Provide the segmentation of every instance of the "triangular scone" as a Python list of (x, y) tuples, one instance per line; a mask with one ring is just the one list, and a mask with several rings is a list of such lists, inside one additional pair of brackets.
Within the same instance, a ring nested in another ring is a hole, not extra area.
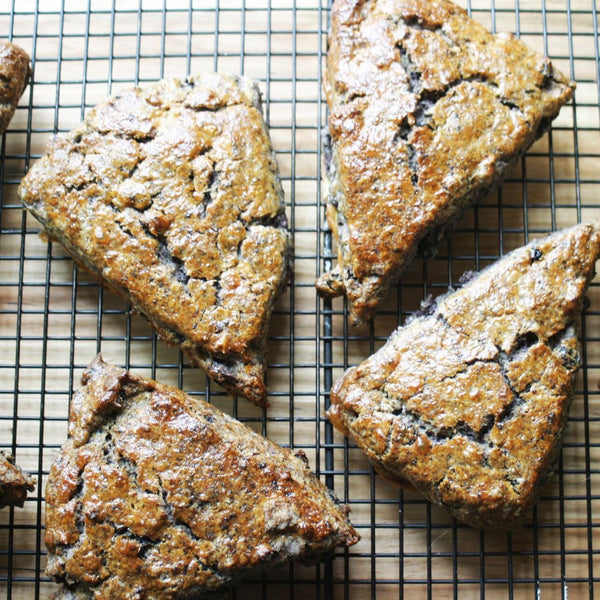
[(81, 389), (74, 394), (71, 406), (68, 438), (50, 471), (46, 493), (45, 543), (48, 549), (48, 575), (67, 584), (59, 598), (202, 598), (243, 576), (294, 558), (310, 562), (359, 540), (347, 518), (347, 511), (309, 469), (304, 458), (274, 444), (216, 408), (181, 391), (105, 363), (98, 356), (83, 374)]
[(330, 112), (325, 152), (325, 174), (329, 181), (328, 221), (338, 244), (338, 265), (316, 283), (323, 295), (347, 295), (354, 324), (370, 319), (380, 301), (418, 252), (435, 243), (441, 234), (465, 209), (499, 182), (505, 172), (546, 129), (572, 94), (572, 83), (555, 70), (548, 59), (535, 53), (513, 36), (491, 34), (458, 6), (443, 0), (334, 0), (324, 87)]
[(554, 234), (516, 250), (489, 267), (459, 290), (440, 299), (429, 315), (418, 317), (392, 334), (387, 344), (360, 365), (350, 369), (333, 386), (329, 416), (336, 427), (353, 437), (381, 474), (393, 480), (406, 479), (430, 500), (445, 507), (456, 517), (472, 526), (511, 528), (534, 503), (555, 464), (572, 397), (575, 375), (580, 362), (577, 327), (585, 292), (594, 273), (594, 265), (600, 252), (600, 226), (584, 224)]
[(8, 125), (14, 114), (15, 110), (31, 76), (30, 57), (23, 49), (16, 45), (6, 41), (0, 41), (0, 134), (4, 133)]
[(178, 346), (226, 390), (264, 405), (266, 401), (264, 350), (268, 325), (274, 303), (287, 282), (290, 247), (283, 197), (276, 162), (262, 115), (258, 88), (250, 79), (208, 74), (181, 80), (163, 80), (144, 89), (134, 88), (97, 105), (75, 131), (56, 137), (45, 156), (36, 163), (20, 185), (20, 195), (27, 208), (73, 256), (112, 289), (124, 296), (150, 321), (164, 341)]

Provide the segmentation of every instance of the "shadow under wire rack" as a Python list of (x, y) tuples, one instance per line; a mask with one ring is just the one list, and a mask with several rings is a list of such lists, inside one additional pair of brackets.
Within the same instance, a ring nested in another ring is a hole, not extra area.
[[(436, 295), (457, 284), (463, 271), (479, 269), (537, 235), (600, 216), (600, 57), (596, 0), (458, 0), (474, 17), (493, 31), (512, 32), (553, 61), (578, 84), (573, 101), (562, 110), (549, 133), (535, 143), (501, 188), (469, 210), (429, 262), (416, 261), (371, 325), (349, 328), (344, 301), (324, 302), (315, 294), (314, 279), (336, 259), (330, 234), (324, 225), (320, 134), (327, 117), (321, 87), (330, 6), (328, 0), (4, 0), (0, 4), (0, 27), (4, 35), (31, 55), (35, 74), (0, 145), (0, 449), (8, 449), (39, 482), (23, 508), (0, 510), (0, 596), (12, 599), (46, 598), (59, 588), (45, 576), (44, 491), (49, 468), (66, 436), (68, 402), (83, 369), (100, 350), (106, 359), (203, 397), (277, 443), (304, 450), (314, 471), (352, 508), (351, 518), (363, 538), (357, 545), (318, 566), (284, 565), (231, 591), (230, 598), (390, 599), (395, 598), (600, 598), (600, 281), (593, 281), (581, 329), (583, 364), (558, 469), (525, 527), (507, 535), (470, 530), (408, 488), (398, 490), (374, 474), (362, 453), (334, 430), (324, 417), (332, 382), (349, 366), (366, 358), (431, 294)], [(166, 347), (128, 306), (76, 267), (60, 246), (39, 238), (39, 224), (22, 210), (17, 194), (18, 183), (31, 164), (42, 154), (51, 135), (73, 128), (90, 108), (111, 93), (159, 79), (215, 70), (246, 75), (258, 80), (282, 176), (295, 251), (295, 269), (288, 289), (277, 305), (269, 335), (269, 407), (266, 411), (229, 397), (171, 348)]]

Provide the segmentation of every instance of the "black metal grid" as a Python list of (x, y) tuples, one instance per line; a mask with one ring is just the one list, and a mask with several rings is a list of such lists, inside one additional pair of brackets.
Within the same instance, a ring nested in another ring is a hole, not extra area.
[[(534, 235), (600, 216), (600, 65), (596, 0), (464, 0), (460, 3), (492, 30), (514, 32), (536, 49), (545, 52), (579, 84), (573, 103), (563, 109), (549, 134), (537, 142), (501, 189), (465, 215), (452, 236), (440, 244), (437, 259), (414, 264), (372, 325), (349, 329), (344, 302), (324, 303), (315, 296), (313, 279), (334, 260), (331, 237), (323, 226), (324, 200), (321, 194), (319, 137), (326, 118), (320, 87), (328, 14), (328, 0), (63, 0), (5, 0), (0, 5), (1, 31), (32, 54), (34, 77), (6, 134), (1, 138), (0, 269), (0, 447), (12, 450), (20, 464), (38, 477), (39, 484), (22, 509), (0, 510), (0, 595), (22, 599), (46, 597), (57, 588), (44, 577), (43, 492), (48, 470), (65, 436), (68, 400), (83, 368), (100, 349), (105, 358), (204, 397), (277, 442), (305, 450), (315, 471), (352, 507), (352, 519), (364, 539), (357, 545), (318, 567), (286, 566), (238, 587), (232, 598), (541, 598), (592, 598), (600, 586), (600, 322), (600, 284), (596, 281), (589, 291), (590, 305), (582, 321), (583, 365), (559, 468), (526, 526), (512, 535), (489, 534), (464, 527), (408, 489), (398, 491), (373, 474), (362, 453), (333, 430), (323, 417), (332, 381), (350, 364), (355, 364), (382, 345), (392, 329), (418, 307), (423, 297), (445, 291), (465, 270), (482, 267)], [(270, 337), (269, 410), (261, 410), (225, 395), (173, 350), (165, 347), (127, 306), (78, 270), (59, 247), (38, 238), (39, 225), (22, 211), (15, 189), (28, 166), (41, 154), (50, 134), (71, 129), (91, 106), (111, 92), (160, 78), (208, 70), (243, 73), (259, 80), (283, 179), (296, 252), (294, 277), (273, 318)]]

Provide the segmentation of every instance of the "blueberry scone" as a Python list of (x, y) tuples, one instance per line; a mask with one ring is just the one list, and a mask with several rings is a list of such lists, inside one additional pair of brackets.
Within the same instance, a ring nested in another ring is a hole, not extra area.
[(82, 375), (82, 386), (72, 398), (68, 438), (51, 469), (46, 490), (45, 542), (48, 549), (47, 573), (64, 584), (56, 599), (186, 599), (211, 597), (240, 578), (292, 559), (313, 562), (359, 540), (348, 519), (347, 511), (309, 469), (304, 458), (278, 446), (212, 406), (181, 391), (108, 364), (97, 357)]
[(582, 224), (528, 244), (491, 265), (457, 291), (444, 296), (431, 307), (431, 314), (420, 315), (396, 331), (382, 348), (358, 366), (349, 369), (333, 386), (329, 418), (340, 430), (352, 436), (382, 475), (395, 481), (408, 480), (431, 501), (447, 508), (455, 517), (472, 526), (509, 529), (519, 522), (536, 500), (555, 465), (572, 398), (576, 372), (580, 364), (577, 324), (600, 251), (600, 225)]
[(144, 89), (134, 88), (106, 100), (93, 109), (78, 128), (51, 141), (47, 154), (33, 166), (19, 187), (21, 199), (51, 237), (59, 241), (75, 259), (146, 317), (164, 341), (180, 348), (212, 378), (232, 393), (266, 405), (265, 348), (268, 325), (275, 301), (287, 284), (291, 247), (277, 165), (263, 117), (257, 85), (247, 78), (206, 74), (182, 80), (163, 80)]
[(335, 0), (332, 10), (324, 88), (330, 113), (325, 148), (325, 176), (329, 183), (327, 217), (338, 247), (338, 265), (319, 279), (316, 287), (325, 296), (347, 295), (353, 324), (371, 319), (379, 303), (419, 251), (427, 252), (465, 209), (499, 183), (509, 167), (542, 135), (572, 94), (573, 85), (544, 57), (534, 52), (512, 35), (493, 35), (460, 8), (446, 0)]

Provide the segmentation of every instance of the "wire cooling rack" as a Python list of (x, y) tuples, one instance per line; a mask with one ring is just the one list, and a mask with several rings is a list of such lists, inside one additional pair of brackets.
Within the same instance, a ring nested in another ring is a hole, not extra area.
[[(314, 470), (352, 509), (351, 518), (362, 536), (361, 543), (318, 566), (287, 565), (237, 587), (231, 598), (591, 598), (600, 594), (600, 283), (592, 284), (582, 326), (583, 361), (569, 426), (557, 472), (524, 528), (510, 535), (475, 531), (459, 524), (408, 488), (399, 490), (374, 475), (360, 451), (331, 428), (323, 416), (332, 382), (344, 369), (370, 355), (427, 295), (444, 292), (467, 269), (479, 269), (532, 236), (600, 216), (600, 68), (596, 0), (461, 0), (461, 4), (491, 30), (514, 32), (537, 50), (547, 53), (578, 85), (573, 102), (562, 110), (551, 131), (535, 144), (502, 187), (465, 215), (452, 236), (441, 243), (436, 259), (415, 263), (370, 326), (348, 328), (344, 301), (324, 302), (316, 297), (313, 280), (335, 260), (331, 238), (325, 227), (320, 175), (320, 132), (327, 119), (320, 86), (329, 9), (327, 0), (63, 0), (1, 0), (0, 31), (31, 53), (35, 75), (1, 144), (0, 323), (0, 447), (13, 451), (19, 463), (37, 477), (39, 483), (23, 508), (0, 510), (0, 595), (17, 599), (45, 598), (58, 588), (44, 576), (44, 489), (49, 468), (66, 436), (68, 401), (84, 366), (101, 350), (106, 359), (206, 398), (278, 443), (304, 449)], [(22, 211), (16, 192), (21, 177), (42, 152), (51, 134), (74, 127), (88, 109), (108, 94), (162, 77), (214, 70), (242, 73), (260, 81), (267, 118), (282, 173), (295, 249), (295, 271), (288, 290), (279, 302), (270, 329), (269, 410), (231, 399), (153, 335), (148, 326), (123, 303), (78, 269), (60, 247), (38, 237), (39, 225)]]

